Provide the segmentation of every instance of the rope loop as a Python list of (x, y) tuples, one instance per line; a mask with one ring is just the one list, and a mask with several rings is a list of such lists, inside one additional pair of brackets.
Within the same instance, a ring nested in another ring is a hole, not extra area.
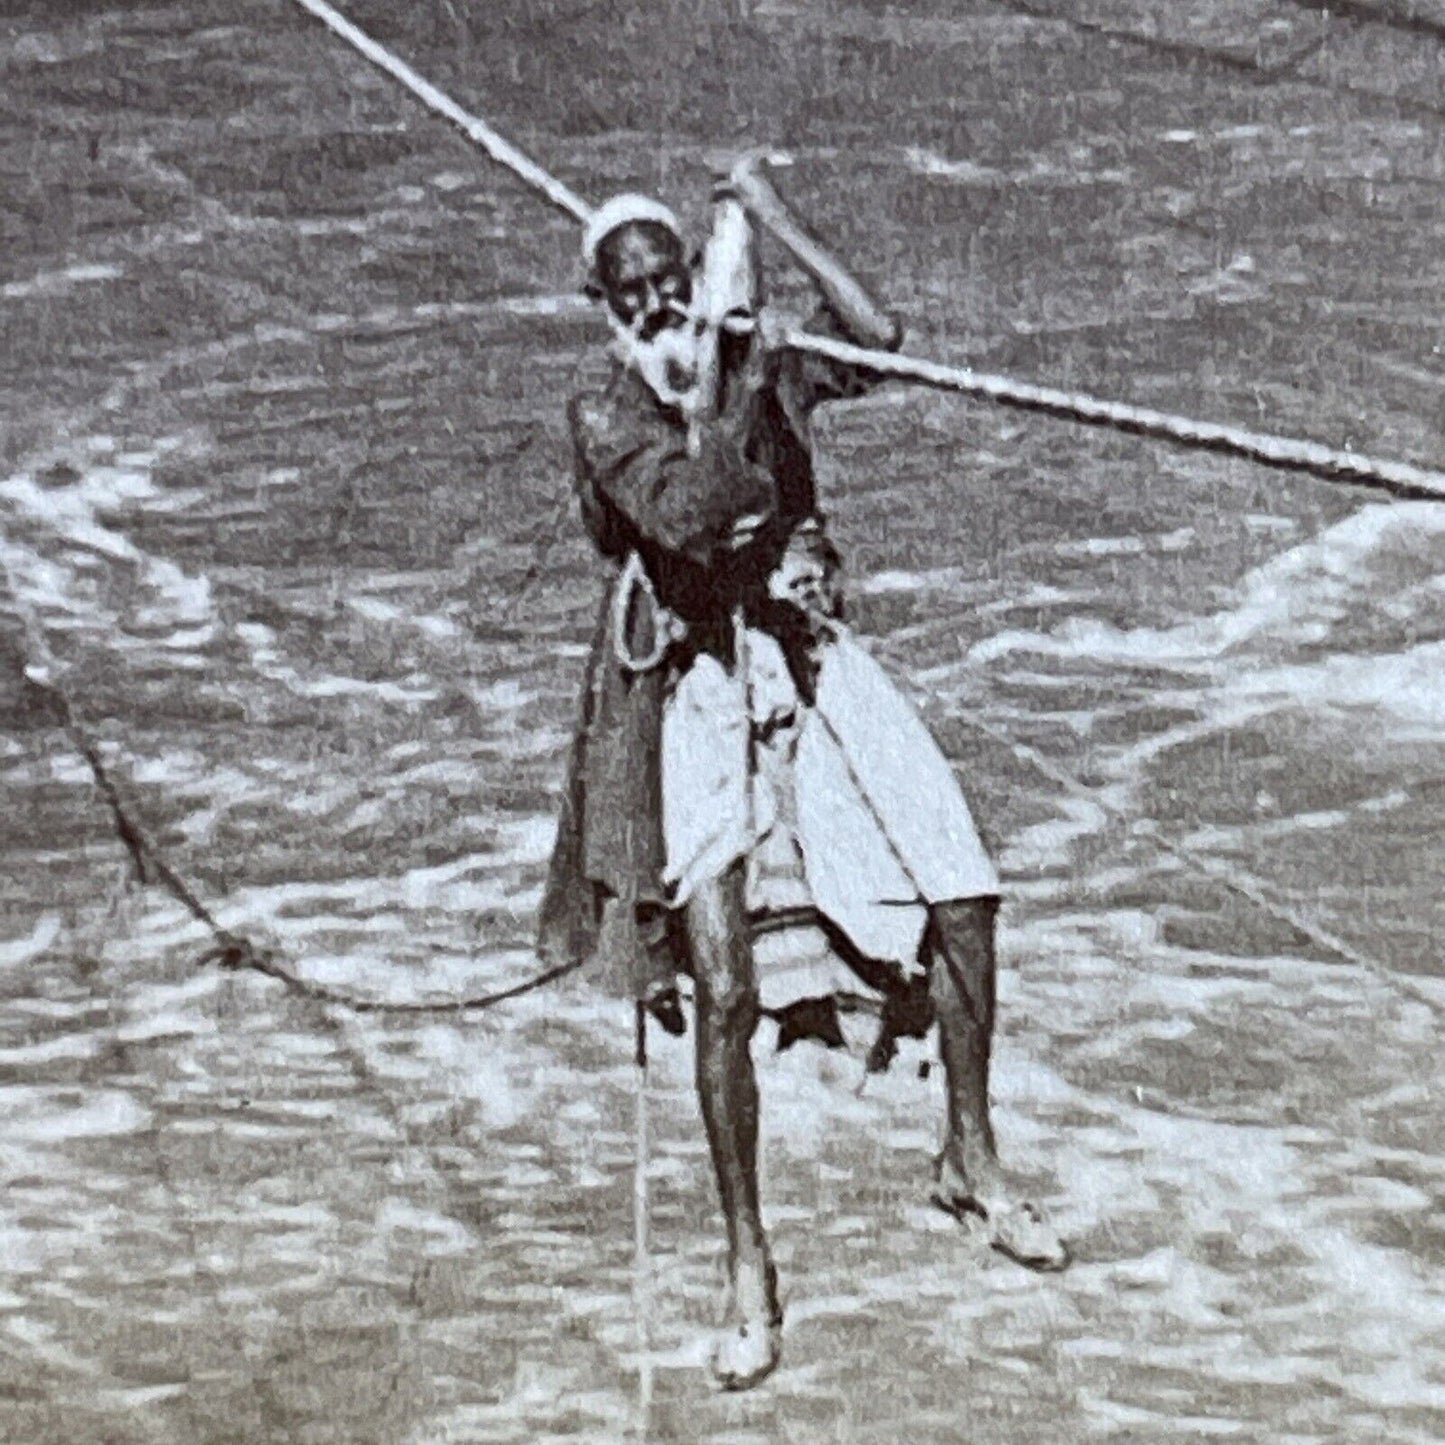
[[(640, 556), (635, 551), (629, 553), (613, 590), (611, 609), (611, 633), (614, 656), (621, 667), (630, 674), (639, 675), (652, 671), (662, 663), (669, 651), (685, 634), (685, 624), (660, 602), (653, 582)], [(653, 634), (651, 648), (639, 655), (631, 651), (631, 623), (639, 600), (646, 606)]]

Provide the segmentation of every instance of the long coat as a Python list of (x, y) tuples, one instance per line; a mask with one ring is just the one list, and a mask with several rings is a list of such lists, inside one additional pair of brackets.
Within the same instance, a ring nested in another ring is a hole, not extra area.
[[(642, 561), (658, 602), (687, 625), (687, 641), (661, 665), (634, 673), (619, 658), (652, 654), (660, 618), (643, 593), (632, 595), (641, 605), (619, 607), (620, 566), (604, 599), (586, 669), (555, 843), (540, 915), (538, 950), (548, 963), (592, 961), (603, 985), (642, 996), (653, 982), (669, 978), (678, 966), (666, 947), (671, 903), (664, 889), (660, 749), (663, 704), (670, 679), (696, 650), (726, 650), (733, 610), (765, 591), (765, 579), (798, 522), (818, 516), (808, 417), (819, 402), (861, 395), (874, 378), (795, 351), (783, 349), (765, 358), (764, 382), (749, 410), (725, 406), (721, 421), (703, 429), (695, 455), (689, 453), (687, 424), (679, 412), (663, 404), (635, 372), (617, 362), (605, 387), (576, 396), (568, 409), (575, 454), (575, 481), (584, 523), (602, 555), (620, 565), (632, 554)], [(760, 512), (771, 520), (741, 554), (724, 545), (736, 519)], [(825, 312), (814, 327), (839, 332)]]

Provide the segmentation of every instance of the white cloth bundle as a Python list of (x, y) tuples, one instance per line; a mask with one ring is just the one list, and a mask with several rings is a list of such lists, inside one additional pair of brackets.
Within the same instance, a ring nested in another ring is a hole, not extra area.
[(760, 849), (777, 850), (780, 829), (793, 835), (810, 901), (868, 956), (915, 971), (929, 903), (998, 895), (1000, 886), (954, 772), (919, 716), (880, 667), (843, 628), (821, 648), (816, 704), (808, 706), (798, 697), (775, 639), (748, 629), (733, 671), (711, 656), (699, 657), (679, 679), (663, 710), (662, 789), (668, 884), (681, 903), (699, 883)]

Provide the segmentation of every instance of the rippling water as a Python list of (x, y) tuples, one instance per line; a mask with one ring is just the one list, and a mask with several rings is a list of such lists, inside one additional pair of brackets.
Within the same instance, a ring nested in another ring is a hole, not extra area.
[[(597, 576), (568, 504), (563, 404), (596, 330), (576, 301), (572, 235), (280, 3), (9, 5), (0, 19), (0, 359), (6, 391), (0, 546), (18, 600), (1, 631), (6, 870), (0, 884), (0, 1436), (17, 1441), (617, 1441), (638, 1428), (631, 1225), (633, 1083), (625, 1007), (568, 987), (477, 1019), (357, 1017), (286, 998), (268, 981), (198, 966), (204, 932), (162, 894), (136, 886), (88, 774), (21, 677), (28, 610), (138, 812), (225, 924), (282, 948), (315, 980), (379, 997), (449, 999), (522, 976)], [(905, 1064), (858, 1096), (858, 1058), (761, 1046), (766, 1113), (765, 1191), (789, 1294), (785, 1369), (753, 1397), (716, 1398), (696, 1365), (715, 1302), (719, 1234), (684, 1045), (661, 1045), (653, 1077), (654, 1440), (1435, 1440), (1445, 1433), (1445, 1207), (1439, 1035), (1445, 858), (1445, 525), (1442, 512), (917, 393), (889, 392), (837, 413), (820, 441), (831, 514), (850, 557), (856, 620), (945, 740), (1009, 879), (997, 1090), (1003, 1144), (1075, 1240), (1079, 1263), (1061, 1279), (1023, 1275), (922, 1205), (938, 1090)], [(1445, 459), (1441, 47), (1422, 2), (1410, 31), (1286, 3), (782, 4), (637, 6), (619, 29), (596, 7), (422, 4), (398, 18), (376, 0), (354, 12), (589, 194), (644, 183), (701, 212), (706, 166), (733, 144), (782, 141), (800, 156), (792, 188), (906, 313), (917, 349), (1056, 384), (1430, 462)]]

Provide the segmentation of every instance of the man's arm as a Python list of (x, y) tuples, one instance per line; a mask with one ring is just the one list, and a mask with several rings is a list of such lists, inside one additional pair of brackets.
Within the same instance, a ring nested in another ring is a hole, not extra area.
[(749, 155), (735, 166), (726, 185), (737, 195), (757, 224), (769, 232), (813, 280), (848, 340), (857, 345), (893, 351), (902, 343), (902, 326), (810, 232), (782, 198), (768, 176), (761, 156)]
[(721, 417), (698, 424), (695, 455), (682, 434), (639, 423), (585, 397), (572, 405), (571, 418), (580, 484), (586, 508), (590, 494), (620, 514), (643, 541), (709, 566), (720, 553), (740, 544), (753, 530), (748, 519), (770, 517), (776, 507), (776, 488), (769, 473), (745, 460), (745, 431), (734, 408), (727, 408)]

